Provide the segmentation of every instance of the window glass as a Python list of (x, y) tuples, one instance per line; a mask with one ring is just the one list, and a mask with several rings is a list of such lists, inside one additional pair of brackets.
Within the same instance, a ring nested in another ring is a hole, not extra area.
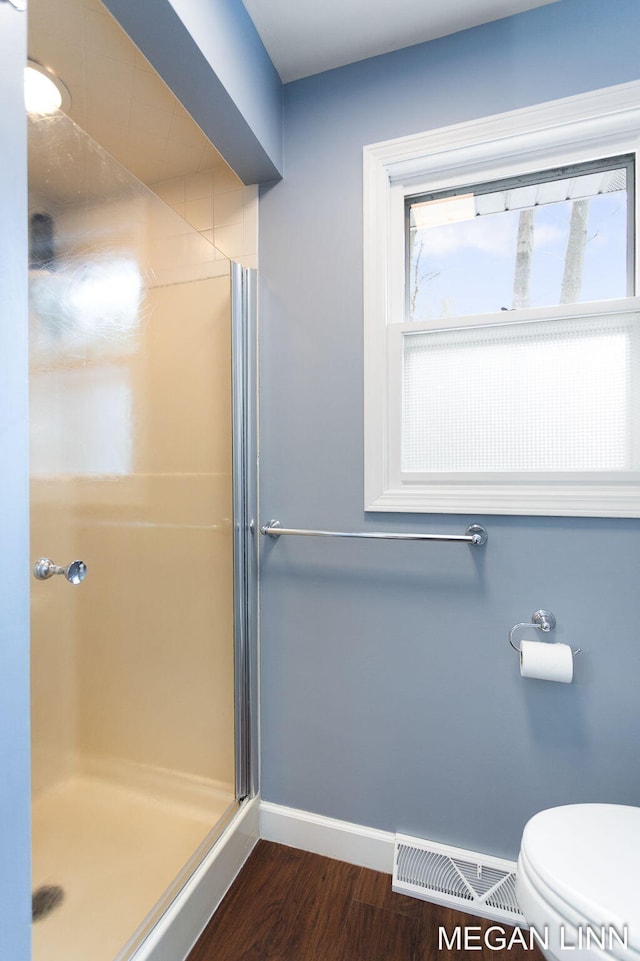
[(635, 294), (628, 264), (632, 262), (632, 158), (618, 157), (602, 161), (445, 192), (409, 197), (406, 204), (408, 241), (406, 281), (406, 311), (408, 320), (419, 322), (508, 310), (620, 298)]
[(406, 334), (403, 339), (402, 470), (406, 472), (618, 471), (640, 470), (640, 459), (633, 415), (638, 403), (638, 374), (640, 370), (640, 330), (635, 313), (600, 317), (561, 319), (530, 323), (510, 323)]

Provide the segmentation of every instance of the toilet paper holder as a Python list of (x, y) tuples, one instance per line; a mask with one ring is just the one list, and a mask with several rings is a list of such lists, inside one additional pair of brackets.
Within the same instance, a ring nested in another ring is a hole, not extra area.
[[(531, 628), (532, 626), (537, 630), (546, 633), (553, 631), (556, 625), (556, 620), (555, 616), (552, 612), (542, 609), (533, 613), (530, 623), (526, 622), (521, 622), (514, 625), (509, 632), (509, 642), (512, 648), (518, 653), (520, 653), (520, 647), (515, 645), (513, 641), (514, 632), (521, 628)], [(580, 653), (582, 649), (578, 648), (571, 651), (574, 656)]]

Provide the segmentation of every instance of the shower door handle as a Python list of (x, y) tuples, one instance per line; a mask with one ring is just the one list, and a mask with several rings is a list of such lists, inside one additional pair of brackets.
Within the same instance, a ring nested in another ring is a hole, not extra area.
[(85, 580), (87, 573), (87, 566), (82, 560), (73, 560), (67, 567), (62, 567), (57, 565), (48, 558), (41, 558), (34, 564), (33, 573), (37, 580), (45, 580), (50, 578), (55, 575), (64, 575), (69, 582), (73, 584), (78, 584)]

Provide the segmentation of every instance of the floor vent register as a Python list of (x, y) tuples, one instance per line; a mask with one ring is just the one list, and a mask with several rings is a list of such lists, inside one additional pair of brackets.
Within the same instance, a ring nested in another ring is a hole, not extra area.
[(398, 834), (395, 839), (393, 881), (393, 891), (458, 909), (473, 914), (514, 925), (526, 924), (517, 902), (515, 884), (516, 863), (416, 838)]

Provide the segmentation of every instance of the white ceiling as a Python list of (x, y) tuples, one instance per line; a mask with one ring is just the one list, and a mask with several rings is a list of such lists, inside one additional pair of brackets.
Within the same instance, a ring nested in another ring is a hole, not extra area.
[(558, 0), (242, 0), (282, 80), (287, 82), (360, 60), (440, 37), (550, 3)]

